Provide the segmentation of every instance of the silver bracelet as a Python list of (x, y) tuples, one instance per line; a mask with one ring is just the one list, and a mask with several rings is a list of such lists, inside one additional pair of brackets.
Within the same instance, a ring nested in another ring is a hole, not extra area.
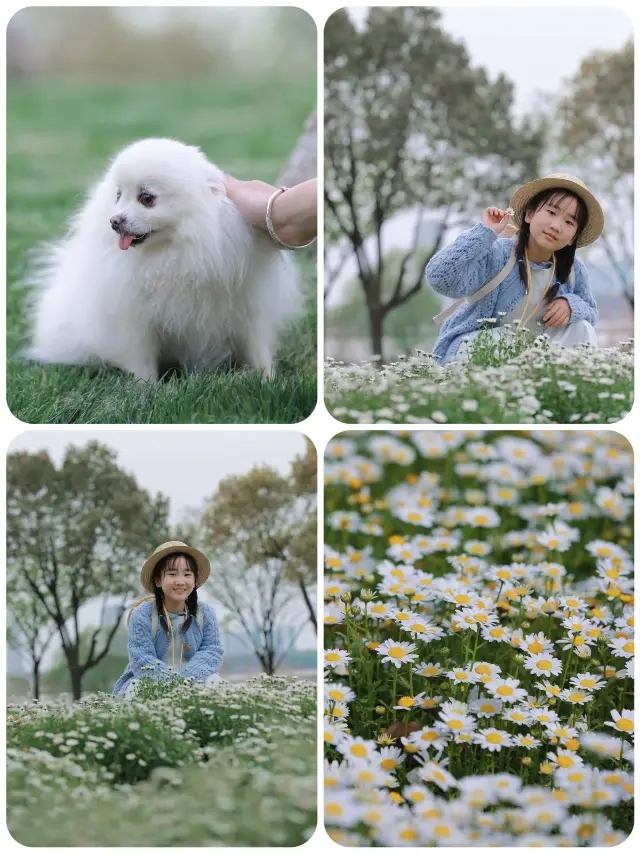
[(314, 244), (316, 237), (306, 244), (300, 245), (291, 245), (284, 242), (276, 235), (271, 216), (271, 209), (274, 199), (279, 195), (287, 191), (287, 187), (282, 186), (274, 192), (268, 200), (265, 219), (267, 229), (273, 241), (281, 247), (290, 250), (294, 250), (303, 249)]

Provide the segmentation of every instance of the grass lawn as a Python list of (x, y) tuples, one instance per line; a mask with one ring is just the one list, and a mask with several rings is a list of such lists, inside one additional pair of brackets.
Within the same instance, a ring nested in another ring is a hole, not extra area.
[(26, 269), (28, 252), (42, 241), (64, 235), (68, 218), (80, 204), (91, 181), (100, 176), (110, 158), (127, 143), (142, 137), (167, 136), (198, 146), (225, 171), (241, 179), (258, 179), (274, 182), (287, 160), (315, 100), (316, 77), (279, 82), (278, 97), (274, 97), (270, 80), (219, 87), (208, 82), (122, 86), (59, 82), (9, 85), (7, 99), (7, 403), (15, 416), (27, 423), (297, 423), (311, 414), (317, 401), (316, 356), (316, 276), (314, 252), (296, 255), (305, 285), (307, 315), (285, 335), (279, 354), (277, 378), (265, 384), (251, 371), (223, 371), (176, 377), (165, 383), (150, 386), (116, 371), (25, 364), (18, 355), (26, 340), (27, 326), (20, 283)]

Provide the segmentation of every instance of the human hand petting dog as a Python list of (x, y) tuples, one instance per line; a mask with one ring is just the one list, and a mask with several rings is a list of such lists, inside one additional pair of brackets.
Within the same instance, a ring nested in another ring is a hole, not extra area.
[(571, 315), (571, 309), (567, 300), (561, 297), (552, 301), (549, 306), (549, 309), (543, 318), (546, 328), (558, 328), (566, 326), (569, 323)]
[[(284, 243), (294, 247), (301, 247), (313, 241), (317, 235), (317, 179), (312, 179), (291, 187), (274, 198), (270, 211), (272, 227), (278, 238)], [(236, 206), (246, 221), (255, 228), (268, 231), (266, 217), (268, 201), (279, 188), (258, 180), (242, 181), (225, 174), (224, 181), (228, 197)]]

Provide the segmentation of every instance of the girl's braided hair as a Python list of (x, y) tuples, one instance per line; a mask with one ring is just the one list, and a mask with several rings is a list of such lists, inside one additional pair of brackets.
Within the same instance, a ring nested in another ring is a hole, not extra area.
[(179, 552), (167, 555), (157, 562), (152, 574), (157, 612), (159, 617), (159, 621), (166, 633), (170, 633), (164, 610), (164, 602), (162, 589), (154, 582), (161, 579), (165, 571), (174, 566), (178, 558), (183, 557), (187, 562), (194, 575), (195, 584), (194, 588), (186, 600), (187, 610), (187, 618), (181, 627), (181, 631), (186, 631), (196, 616), (198, 603), (197, 592), (197, 563), (191, 555)]
[(567, 281), (575, 259), (576, 243), (588, 220), (588, 211), (585, 203), (578, 195), (567, 189), (555, 189), (551, 188), (542, 191), (534, 196), (522, 211), (516, 244), (515, 252), (521, 280), (527, 290), (528, 286), (527, 273), (525, 264), (524, 251), (528, 244), (530, 233), (530, 225), (525, 220), (526, 213), (537, 211), (549, 200), (559, 203), (568, 196), (577, 199), (578, 203), (577, 217), (578, 225), (575, 239), (571, 244), (555, 252), (556, 264), (556, 283), (551, 287), (547, 296), (547, 303), (551, 302), (556, 298), (559, 286)]

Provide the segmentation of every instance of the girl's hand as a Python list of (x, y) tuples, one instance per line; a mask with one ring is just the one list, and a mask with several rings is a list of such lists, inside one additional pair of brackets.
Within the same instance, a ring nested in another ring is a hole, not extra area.
[(565, 298), (559, 298), (550, 303), (549, 308), (543, 319), (547, 328), (560, 328), (565, 326), (569, 323), (571, 315), (571, 309), (568, 302)]
[(486, 226), (492, 229), (496, 234), (500, 234), (505, 228), (508, 222), (509, 216), (509, 211), (504, 210), (494, 207), (489, 207), (483, 212), (481, 221)]

